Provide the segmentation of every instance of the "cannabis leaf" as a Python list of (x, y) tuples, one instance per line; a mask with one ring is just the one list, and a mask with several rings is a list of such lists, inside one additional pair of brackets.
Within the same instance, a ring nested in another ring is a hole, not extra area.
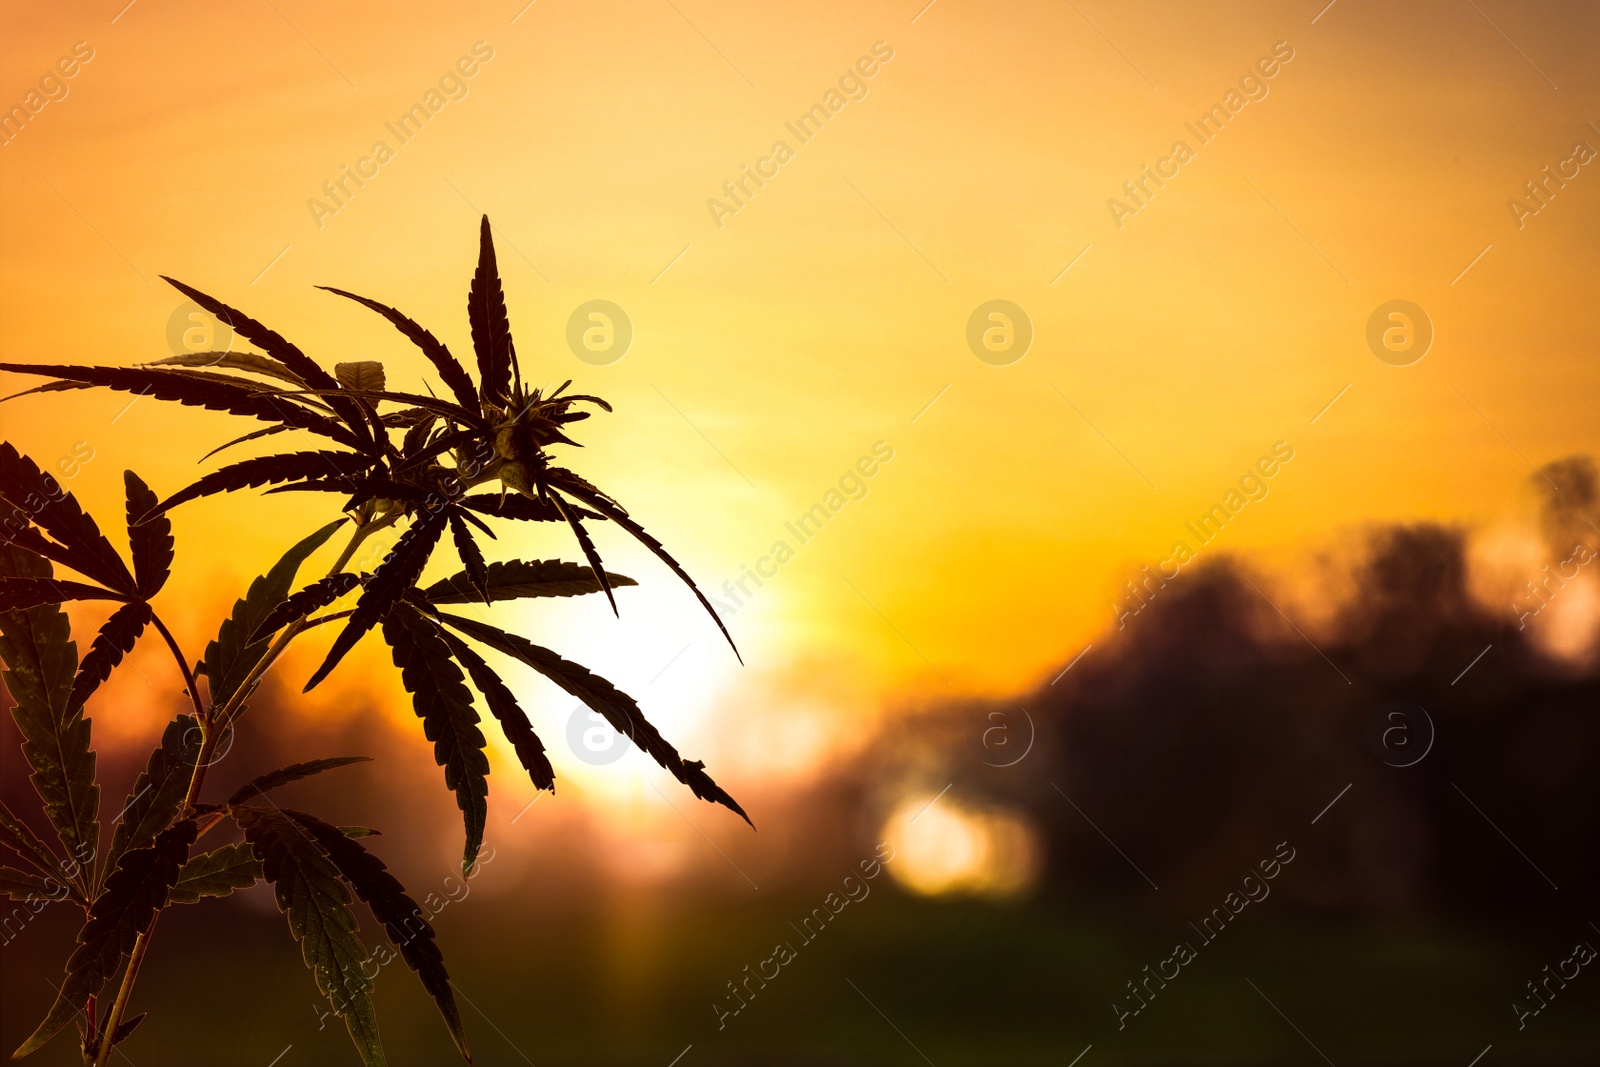
[(360, 762), (370, 761), (371, 757), (359, 756), (346, 756), (326, 758), (294, 764), (259, 776), (237, 790), (227, 801), (227, 805), (237, 805), (286, 784), (332, 769)]
[(435, 366), (443, 380), (463, 407), (470, 409), (475, 408), (478, 402), (477, 393), (469, 375), (444, 344), (438, 341), (434, 335), (394, 308), (337, 288), (320, 286), (325, 290), (357, 302), (377, 312), (398, 328), (402, 334), (412, 341)]
[(178, 366), (207, 369), (216, 368), (246, 371), (280, 379), (301, 388), (305, 387), (307, 383), (280, 361), (263, 354), (245, 351), (210, 351), (179, 354), (148, 362), (145, 366)]
[(163, 517), (142, 521), (156, 506), (157, 495), (130, 469), (124, 472), (128, 534), (138, 596), (146, 600), (158, 593), (169, 576), (174, 557), (174, 544), (170, 521)]
[(52, 877), (43, 877), (7, 866), (0, 866), (0, 892), (15, 901), (52, 901), (62, 899), (68, 892), (67, 887)]
[(433, 928), (423, 919), (417, 903), (405, 893), (403, 886), (388, 872), (385, 864), (338, 828), (300, 811), (284, 812), (308, 832), (338, 868), (342, 876), (368, 906), (436, 1004), (464, 1060), (472, 1062), (465, 1032)]
[(373, 1067), (386, 1063), (369, 994), (371, 983), (362, 970), (369, 956), (356, 931), (358, 923), (350, 907), (351, 896), (325, 849), (286, 813), (275, 808), (235, 806), (228, 809), (262, 865), (263, 877), (272, 884), (279, 910), (286, 915), (292, 937), (300, 943), (304, 961), (313, 974), (319, 991), (327, 998), (335, 1014), (343, 1020), (364, 1064)]
[[(28, 826), (19, 819), (4, 803), (0, 801), (0, 844), (16, 853), (33, 865), (42, 873), (52, 876), (62, 871), (61, 861)], [(82, 898), (87, 896), (80, 891), (77, 895)]]
[(228, 896), (236, 890), (249, 888), (263, 877), (263, 866), (248, 841), (220, 847), (210, 852), (191, 857), (182, 867), (168, 897), (168, 903), (194, 903), (204, 898)]
[(342, 388), (352, 391), (381, 392), (385, 387), (385, 372), (382, 363), (377, 361), (338, 362), (335, 366), (335, 375)]
[(554, 790), (554, 772), (544, 747), (508, 686), (472, 648), (455, 636), (441, 629), (438, 633), (457, 662), (466, 670), (474, 685), (483, 696), (536, 788)]
[(132, 648), (152, 618), (152, 610), (148, 602), (134, 601), (121, 606), (104, 623), (81, 662), (69, 698), (71, 702), (82, 706)]
[(226, 412), (308, 431), (358, 449), (367, 444), (362, 437), (334, 419), (319, 413), (317, 407), (283, 390), (228, 376), (161, 368), (121, 368), (0, 362), (0, 370), (53, 377), (58, 380), (27, 392), (93, 387), (97, 386), (216, 411)]
[(415, 584), (426, 563), (428, 556), (441, 534), (447, 518), (447, 512), (439, 510), (419, 518), (399, 539), (368, 582), (348, 621), (335, 640), (323, 663), (303, 687), (308, 692), (322, 681), (333, 668), (364, 634), (380, 621), (394, 604)]
[[(483, 577), (490, 601), (540, 597), (565, 597), (598, 592), (601, 587), (589, 567), (569, 562), (554, 560), (508, 560), (488, 563)], [(421, 596), (433, 604), (466, 603), (481, 599), (468, 573), (464, 571), (420, 589)], [(607, 578), (612, 588), (638, 585), (634, 579), (608, 571)]]
[[(33, 781), (65, 850), (80, 867), (74, 870), (73, 883), (85, 898), (91, 876), (86, 869), (98, 848), (99, 830), (98, 816), (99, 788), (96, 782), (96, 757), (90, 746), (91, 723), (72, 694), (77, 655), (66, 614), (55, 605), (40, 605), (0, 612), (0, 658), (6, 667), (0, 674), (16, 706), (11, 710), (23, 740), (23, 753), (31, 768)], [(0, 543), (0, 575), (50, 581), (51, 565), (45, 558)], [(60, 869), (53, 863), (46, 869), (53, 873)]]
[(645, 717), (635, 701), (603, 678), (521, 637), (480, 622), (438, 611), (439, 621), (470, 637), (531, 667), (603, 716), (617, 732), (628, 737), (700, 798), (726, 806), (748, 822), (749, 818), (740, 805), (704, 772), (702, 763), (684, 760)]
[(218, 493), (325, 476), (353, 475), (368, 469), (380, 461), (372, 457), (358, 454), (323, 450), (291, 453), (261, 457), (242, 461), (206, 475), (154, 507), (143, 518), (154, 518), (187, 501)]
[(193, 820), (184, 820), (163, 831), (150, 847), (125, 854), (121, 867), (107, 879), (104, 890), (91, 907), (88, 921), (78, 935), (79, 945), (67, 962), (66, 977), (45, 1020), (12, 1056), (17, 1059), (34, 1052), (82, 1012), (89, 997), (96, 996), (116, 970), (122, 957), (132, 951), (137, 936), (144, 931), (169, 894), (196, 836), (197, 828)]
[(499, 276), (489, 220), (484, 215), (480, 228), (480, 256), (469, 294), (468, 312), (472, 338), (478, 364), (482, 399), (503, 406), (512, 395), (512, 371), (516, 361), (504, 296)]
[(252, 642), (264, 640), (296, 619), (308, 615), (330, 604), (361, 584), (361, 577), (352, 573), (345, 572), (328, 576), (301, 589), (280, 603), (258, 626), (250, 638)]
[(180, 813), (200, 746), (200, 730), (196, 719), (189, 715), (179, 715), (166, 726), (160, 743), (151, 752), (146, 767), (136, 779), (115, 827), (111, 846), (103, 870), (107, 876), (116, 870), (122, 855), (147, 847)]
[(206, 649), (203, 669), (209, 683), (213, 706), (220, 707), (226, 704), (268, 648), (267, 639), (255, 637), (263, 623), (287, 597), (300, 565), (345, 522), (341, 519), (321, 528), (289, 549), (268, 573), (255, 579), (244, 597), (236, 602), (232, 615), (222, 624), (217, 637)]
[(400, 604), (383, 619), (383, 635), (391, 649), (393, 661), (401, 669), (403, 686), (412, 694), (414, 710), (423, 721), (425, 737), (434, 742), (435, 760), (445, 770), (446, 786), (454, 791), (465, 822), (464, 870), (473, 870), (486, 822), (489, 764), (484, 750), (486, 741), (478, 726), (479, 719), (459, 667), (452, 660), (434, 625), (408, 604)]

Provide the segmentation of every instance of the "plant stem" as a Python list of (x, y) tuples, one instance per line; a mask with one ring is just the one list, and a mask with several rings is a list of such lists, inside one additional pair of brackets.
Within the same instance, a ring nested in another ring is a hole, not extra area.
[[(153, 621), (166, 639), (183, 672), (197, 711), (202, 738), (181, 812), (186, 816), (193, 811), (217, 740), (242, 713), (243, 704), (259, 680), (298, 633), (305, 628), (306, 616), (301, 616), (284, 629), (229, 698), (220, 713), (213, 708), (209, 714), (200, 702), (195, 679), (179, 647), (159, 619)], [(112, 1050), (115, 1031), (120, 1025), (160, 913), (159, 908), (145, 929), (138, 934), (114, 1002), (103, 1023), (99, 1050), (91, 1067), (105, 1067)], [(341, 572), (353, 557), (358, 547), (375, 532), (397, 522), (401, 513), (395, 509), (358, 527), (328, 573), (330, 577)]]
[(103, 1067), (108, 1062), (113, 1046), (114, 1035), (120, 1024), (132, 991), (133, 982), (131, 976), (136, 976), (145, 956), (154, 925), (154, 918), (149, 927), (138, 934), (130, 956), (127, 970), (112, 1007), (105, 1017), (100, 1032), (99, 1047), (92, 1067)]
[(207, 720), (206, 710), (199, 695), (197, 681), (182, 650), (160, 616), (152, 612), (152, 624), (167, 643), (181, 672), (198, 720), (203, 723)]

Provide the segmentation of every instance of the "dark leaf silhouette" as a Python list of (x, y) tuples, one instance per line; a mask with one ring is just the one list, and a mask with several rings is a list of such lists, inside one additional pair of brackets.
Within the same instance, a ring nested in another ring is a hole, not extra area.
[(132, 470), (124, 473), (126, 497), (126, 519), (138, 594), (141, 599), (148, 599), (158, 593), (169, 575), (174, 556), (174, 545), (170, 521), (163, 516), (141, 522), (157, 505), (157, 496)]
[(53, 477), (42, 472), (31, 459), (18, 453), (11, 443), (0, 441), (0, 495), (21, 512), (70, 553), (69, 567), (105, 586), (131, 595), (135, 590), (135, 582), (126, 565), (92, 519), (82, 511), (74, 497)]
[(274, 808), (234, 807), (229, 810), (262, 865), (263, 877), (273, 885), (278, 908), (286, 916), (292, 937), (300, 944), (304, 962), (312, 972), (318, 988), (344, 1023), (363, 1061), (369, 1067), (385, 1063), (369, 993), (372, 984), (362, 970), (369, 956), (358, 934), (349, 892), (326, 852), (290, 816)]
[(478, 725), (479, 719), (461, 672), (433, 623), (407, 604), (401, 604), (384, 619), (383, 632), (396, 666), (401, 669), (403, 685), (412, 694), (415, 713), (423, 720), (425, 736), (434, 743), (435, 760), (445, 771), (446, 786), (454, 791), (465, 825), (464, 869), (470, 871), (475, 863), (486, 820), (489, 764), (484, 749), (486, 741)]
[(214, 455), (235, 445), (295, 429), (295, 427), (286, 425), (272, 425), (242, 435), (214, 448), (200, 458), (202, 462)]
[(0, 497), (0, 543), (11, 546), (74, 570), (74, 554), (65, 547), (45, 537), (40, 531), (33, 527), (31, 517), (21, 509)]
[(477, 408), (478, 396), (468, 373), (442, 343), (431, 333), (394, 308), (337, 288), (322, 286), (325, 290), (358, 302), (381, 315), (395, 326), (422, 351), (439, 372), (441, 378), (462, 406), (472, 411)]
[(472, 1062), (467, 1040), (440, 949), (436, 946), (434, 929), (422, 917), (420, 908), (388, 870), (385, 864), (338, 828), (300, 811), (285, 812), (306, 830), (329, 857), (358, 897), (366, 903), (436, 1004), (464, 1060)]
[(340, 362), (335, 365), (335, 375), (340, 385), (346, 390), (354, 392), (366, 391), (381, 392), (385, 389), (386, 376), (383, 364), (377, 361), (366, 360), (364, 361)]
[(378, 461), (372, 457), (354, 453), (330, 451), (309, 451), (260, 457), (239, 462), (204, 476), (187, 487), (163, 501), (143, 517), (147, 522), (184, 502), (221, 492), (231, 492), (239, 489), (319, 477), (354, 475), (371, 468)]
[(148, 362), (146, 366), (179, 366), (188, 368), (240, 370), (272, 377), (289, 383), (303, 389), (308, 383), (282, 362), (269, 356), (247, 351), (210, 351), (175, 355)]
[[(15, 706), (11, 712), (23, 739), (22, 749), (47, 815), (69, 857), (86, 866), (91, 862), (99, 839), (96, 757), (90, 746), (90, 722), (70, 697), (78, 658), (67, 615), (56, 605), (41, 605), (28, 608), (0, 611), (0, 656), (5, 668), (0, 674)], [(52, 568), (44, 558), (0, 544), (0, 574), (10, 576), (5, 581), (48, 581)], [(73, 870), (73, 883), (83, 892), (91, 876), (86, 870)]]
[(20, 577), (16, 578), (0, 578), (0, 611), (21, 611), (44, 605), (53, 605), (70, 601), (93, 600), (127, 600), (123, 594), (78, 582), (49, 578)]
[(318, 387), (332, 387), (337, 383), (327, 372), (280, 335), (245, 314), (190, 286), (163, 275), (163, 279), (243, 337), (257, 345), (309, 384)]
[(326, 758), (294, 764), (259, 776), (237, 790), (227, 801), (228, 806), (242, 804), (283, 785), (329, 770), (359, 762), (371, 761), (369, 756), (346, 756)]
[(446, 512), (442, 509), (419, 518), (397, 542), (369, 581), (348, 621), (335, 640), (323, 663), (305, 685), (304, 691), (309, 691), (321, 681), (366, 632), (379, 622), (393, 605), (415, 584), (440, 536), (446, 520)]
[(119, 607), (104, 623), (81, 662), (69, 698), (71, 702), (82, 706), (132, 647), (153, 617), (149, 603), (134, 601)]
[(362, 583), (360, 577), (352, 573), (340, 573), (325, 577), (294, 593), (272, 610), (249, 637), (251, 643), (262, 641), (296, 619), (310, 614), (332, 603)]
[(252, 638), (264, 621), (287, 597), (300, 565), (346, 521), (341, 519), (325, 526), (293, 546), (268, 573), (254, 580), (245, 597), (237, 601), (231, 617), (222, 623), (217, 637), (207, 648), (202, 670), (208, 678), (213, 706), (223, 707), (267, 650), (267, 640)]
[(158, 834), (179, 815), (202, 739), (196, 718), (189, 715), (179, 715), (166, 726), (160, 743), (152, 750), (145, 768), (136, 779), (113, 832), (112, 844), (103, 868), (106, 876), (115, 870), (121, 857), (126, 853), (148, 847)]
[[(228, 464), (162, 500), (131, 470), (124, 478), (131, 567), (67, 491), (8, 444), (0, 443), (0, 641), (25, 752), (65, 856), (0, 804), (0, 846), (20, 857), (20, 867), (0, 867), (0, 893), (33, 902), (67, 896), (91, 910), (56, 1004), (20, 1053), (31, 1051), (84, 1012), (164, 905), (225, 896), (267, 879), (318, 986), (346, 1024), (364, 1064), (385, 1062), (370, 999), (370, 961), (356, 928), (352, 892), (366, 902), (438, 1006), (464, 1058), (469, 1055), (449, 976), (419, 906), (358, 839), (377, 832), (252, 802), (281, 786), (362, 759), (339, 757), (296, 763), (254, 778), (222, 804), (199, 802), (209, 766), (226, 756), (254, 686), (304, 628), (344, 620), (306, 690), (322, 682), (369, 630), (379, 626), (464, 820), (463, 871), (473, 871), (486, 829), (489, 760), (473, 689), (480, 693), (537, 789), (555, 788), (552, 762), (516, 696), (472, 641), (521, 661), (596, 710), (701, 798), (744, 812), (694, 761), (685, 761), (645, 719), (636, 702), (601, 677), (503, 629), (440, 612), (440, 605), (605, 593), (615, 612), (614, 588), (637, 583), (605, 571), (587, 523), (614, 521), (658, 556), (711, 608), (684, 569), (609, 496), (556, 462), (551, 451), (576, 446), (570, 427), (611, 406), (598, 397), (523, 383), (488, 219), (484, 217), (467, 308), (478, 382), (433, 334), (393, 307), (338, 289), (329, 290), (379, 313), (423, 352), (446, 386), (447, 397), (392, 388), (380, 362), (350, 358), (327, 371), (272, 329), (186, 284), (171, 283), (262, 351), (188, 353), (132, 368), (0, 363), (0, 370), (42, 376), (45, 383), (21, 394), (104, 388), (258, 420), (211, 453), (299, 428), (319, 437), (321, 450), (289, 451)], [(175, 555), (168, 510), (196, 498), (253, 487), (274, 493), (336, 493), (355, 531), (329, 576), (297, 584), (298, 569), (346, 520), (325, 526), (294, 546), (238, 600), (195, 668), (148, 603), (167, 583)], [(96, 866), (98, 788), (84, 703), (153, 621), (173, 655), (194, 711), (170, 722), (120, 811), (106, 854)], [(566, 523), (583, 561), (523, 560), (487, 563), (478, 537), (495, 538), (490, 520)], [(142, 951), (99, 1020), (83, 1027), (85, 1055), (102, 1066), (144, 1016), (125, 1017)], [(80, 662), (61, 604), (95, 598), (119, 603)], [(366, 537), (393, 524), (401, 535), (373, 574), (344, 573)], [(448, 524), (461, 571), (423, 589), (418, 583)], [(246, 839), (190, 857), (192, 842), (228, 815)], [(329, 610), (341, 597), (358, 593), (353, 609)], [(59, 581), (51, 564), (73, 573)]]
[[(314, 390), (338, 390), (339, 382), (295, 346), (273, 330), (216, 299), (170, 277), (161, 277), (233, 329), (236, 333), (259, 346), (270, 356), (278, 360)], [(358, 404), (334, 394), (327, 401), (340, 415), (347, 425), (365, 434), (366, 422)]]
[(456, 660), (467, 672), (474, 686), (481, 693), (536, 788), (554, 790), (554, 772), (543, 744), (535, 733), (529, 720), (510, 689), (481, 656), (462, 640), (442, 629), (439, 634)]
[[(490, 601), (540, 597), (564, 597), (599, 592), (601, 587), (590, 568), (566, 561), (546, 560), (491, 561), (486, 567), (485, 581)], [(464, 571), (421, 589), (420, 594), (433, 604), (466, 603), (480, 599), (468, 575)], [(613, 587), (638, 585), (635, 580), (609, 571), (606, 576)]]
[(468, 636), (529, 666), (603, 716), (613, 728), (630, 739), (701, 798), (724, 805), (750, 822), (743, 809), (705, 774), (701, 763), (686, 763), (677, 752), (646, 719), (635, 701), (603, 678), (523, 638), (483, 623), (446, 613), (438, 613), (440, 621)]
[(125, 855), (122, 866), (107, 880), (104, 891), (91, 908), (89, 919), (78, 935), (79, 944), (68, 961), (65, 978), (48, 1016), (12, 1056), (17, 1059), (38, 1049), (82, 1012), (89, 997), (97, 995), (159, 908), (164, 904), (195, 839), (197, 826), (189, 819), (164, 830), (150, 847)]
[(552, 471), (552, 482), (565, 492), (575, 497), (627, 531), (661, 560), (690, 588), (717, 626), (742, 664), (742, 659), (728, 631), (708, 600), (685, 570), (657, 539), (652, 536), (619, 505), (597, 489), (570, 471), (558, 469)]
[(503, 407), (511, 394), (514, 357), (505, 300), (498, 272), (490, 222), (485, 214), (480, 225), (480, 255), (469, 293), (468, 310), (470, 328), (478, 363), (482, 399)]
[(183, 865), (167, 899), (169, 903), (194, 903), (204, 898), (228, 896), (236, 890), (249, 888), (263, 877), (263, 866), (248, 841), (220, 847), (210, 852), (193, 856)]
[(365, 445), (363, 439), (338, 422), (294, 402), (294, 395), (249, 383), (237, 382), (216, 376), (191, 375), (178, 370), (0, 363), (0, 370), (49, 376), (85, 387), (98, 386), (217, 411), (222, 411), (303, 429), (359, 449)]
[(601, 559), (581, 520), (558, 495), (552, 494), (550, 499), (568, 523), (589, 565), (595, 579), (605, 593), (614, 614), (618, 613), (616, 601)]
[(485, 560), (472, 535), (472, 531), (457, 509), (452, 509), (449, 514), (449, 521), (455, 546), (463, 567), (462, 573), (470, 586), (484, 603), (489, 603), (491, 599), (489, 591)]
[[(494, 493), (470, 495), (462, 498), (457, 502), (462, 506), (485, 515), (519, 521), (555, 522), (567, 521), (562, 512), (549, 502), (514, 494)], [(580, 514), (586, 518), (600, 518), (600, 516), (584, 512), (580, 508)]]

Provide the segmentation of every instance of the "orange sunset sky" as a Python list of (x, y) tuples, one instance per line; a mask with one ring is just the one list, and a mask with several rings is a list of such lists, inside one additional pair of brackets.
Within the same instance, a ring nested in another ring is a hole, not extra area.
[[(377, 317), (312, 287), (332, 284), (396, 305), (466, 353), (465, 299), (481, 212), (492, 218), (524, 373), (608, 397), (617, 412), (582, 424), (575, 469), (617, 495), (716, 597), (784, 540), (794, 552), (728, 620), (749, 665), (741, 670), (686, 591), (616, 531), (599, 531), (602, 551), (644, 585), (623, 592), (620, 623), (597, 602), (534, 607), (518, 623), (632, 691), (686, 751), (777, 770), (804, 763), (909, 695), (1006, 692), (1046, 678), (1114, 622), (1109, 602), (1126, 571), (1157, 561), (1279, 441), (1293, 453), (1216, 544), (1285, 559), (1377, 520), (1435, 518), (1489, 526), (1522, 509), (1530, 465), (1600, 447), (1595, 287), (1600, 217), (1599, 7), (1494, 2), (1205, 4), (712, 2), (419, 4), (111, 2), (8, 7), (0, 60), (0, 104), (12, 113), (0, 153), (0, 357), (10, 361), (135, 363), (181, 351), (185, 300), (157, 277), (176, 276), (256, 316), (321, 360), (382, 359), (398, 387), (420, 388), (425, 361)], [(0, 406), (4, 436), (45, 466), (90, 449), (67, 485), (112, 528), (126, 466), (168, 494), (217, 462), (196, 460), (239, 430), (226, 417), (98, 391), (29, 397)], [(331, 502), (239, 494), (178, 509), (179, 567), (163, 608), (195, 650), (262, 561), (328, 518)], [(1367, 319), (1391, 299), (1422, 307), (1435, 336), (1420, 362), (1394, 367), (1368, 350)], [(634, 339), (621, 360), (592, 366), (568, 350), (567, 317), (594, 298), (625, 309)], [(968, 348), (968, 317), (996, 298), (1024, 309), (1034, 336), (1022, 359), (993, 366)], [(878, 447), (872, 475), (807, 544), (786, 529)], [(1124, 190), (1183, 141), (1190, 156), (1136, 205)], [(498, 543), (503, 555), (571, 555), (564, 533)], [(405, 718), (381, 645), (370, 638), (360, 652)], [(1238, 106), (1207, 142), (1187, 127), (1232, 95)], [(1523, 188), (1549, 167), (1570, 175), (1538, 205)], [(760, 165), (766, 182), (734, 205), (722, 187)], [(787, 126), (821, 103), (827, 125), (803, 141)], [(402, 142), (390, 125), (420, 103), (428, 121)], [(324, 189), (350, 167), (369, 175), (334, 201)], [(146, 742), (167, 705), (121, 727)], [(542, 692), (532, 705), (561, 720), (566, 701)], [(6, 394), (37, 381), (4, 374)]]

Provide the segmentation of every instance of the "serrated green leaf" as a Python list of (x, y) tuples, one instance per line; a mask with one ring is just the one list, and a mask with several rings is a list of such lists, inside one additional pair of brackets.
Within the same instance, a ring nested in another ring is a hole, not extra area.
[(79, 944), (67, 962), (66, 978), (46, 1019), (12, 1056), (18, 1059), (40, 1048), (84, 1010), (88, 998), (98, 994), (165, 901), (196, 836), (197, 827), (193, 820), (185, 820), (162, 832), (151, 847), (126, 854), (123, 865), (107, 880), (103, 893), (95, 900), (88, 920), (78, 935)]
[(335, 1013), (343, 1019), (362, 1059), (370, 1067), (386, 1063), (369, 994), (371, 983), (363, 971), (369, 955), (356, 932), (357, 924), (348, 890), (325, 851), (292, 818), (275, 808), (233, 807), (230, 811), (263, 866), (263, 876), (272, 883), (279, 909), (286, 915), (292, 935), (301, 946), (303, 959)]
[(345, 825), (337, 828), (346, 836), (352, 838), (359, 838), (371, 836), (381, 836), (381, 832), (368, 827), (352, 825)]
[(61, 882), (52, 877), (36, 875), (7, 866), (0, 866), (0, 892), (13, 900), (24, 901), (48, 900), (53, 901), (66, 898), (69, 894), (68, 888)]
[[(91, 725), (80, 704), (72, 703), (71, 696), (77, 665), (77, 646), (71, 639), (69, 618), (58, 605), (42, 605), (24, 610), (0, 612), (0, 656), (6, 669), (0, 673), (14, 703), (12, 714), (23, 739), (23, 751), (32, 771), (33, 783), (75, 869), (68, 872), (85, 897), (99, 840), (97, 762), (91, 746)], [(0, 575), (49, 578), (52, 565), (43, 557), (0, 543)]]
[(0, 844), (10, 849), (37, 867), (41, 873), (54, 874), (61, 870), (61, 862), (43, 841), (4, 804), (0, 801)]
[(145, 770), (140, 773), (124, 805), (113, 833), (112, 844), (103, 869), (103, 877), (108, 877), (125, 853), (147, 847), (177, 816), (184, 800), (202, 742), (199, 724), (193, 716), (179, 715), (165, 728), (161, 742), (151, 751)]
[(191, 857), (181, 870), (177, 881), (169, 893), (168, 901), (173, 904), (198, 902), (202, 898), (228, 896), (236, 890), (249, 888), (263, 877), (263, 866), (248, 841), (223, 846), (210, 852)]
[(269, 647), (269, 639), (249, 640), (269, 614), (289, 595), (299, 566), (345, 522), (341, 519), (320, 529), (290, 548), (271, 570), (253, 581), (245, 597), (236, 602), (231, 617), (222, 623), (217, 638), (208, 645), (203, 665), (209, 686), (212, 705), (220, 709), (226, 703)]
[[(536, 597), (564, 597), (598, 592), (602, 587), (588, 566), (557, 560), (511, 560), (488, 563), (484, 579), (491, 601)], [(438, 604), (467, 603), (484, 599), (474, 587), (471, 576), (464, 570), (454, 575), (436, 582), (420, 591), (428, 601)], [(634, 579), (607, 571), (607, 579), (613, 588), (638, 585)]]
[(401, 603), (388, 613), (381, 625), (395, 665), (401, 668), (403, 686), (412, 694), (415, 713), (423, 720), (425, 736), (434, 743), (435, 760), (445, 771), (446, 786), (454, 790), (465, 823), (464, 869), (472, 870), (486, 824), (489, 764), (484, 749), (486, 741), (478, 726), (479, 718), (462, 674), (433, 623), (408, 604)]
[(436, 944), (434, 929), (421, 917), (421, 910), (387, 869), (385, 864), (338, 828), (300, 811), (285, 811), (317, 841), (361, 900), (366, 902), (407, 964), (417, 975), (439, 1009), (463, 1058), (471, 1062), (470, 1050), (441, 953)]

